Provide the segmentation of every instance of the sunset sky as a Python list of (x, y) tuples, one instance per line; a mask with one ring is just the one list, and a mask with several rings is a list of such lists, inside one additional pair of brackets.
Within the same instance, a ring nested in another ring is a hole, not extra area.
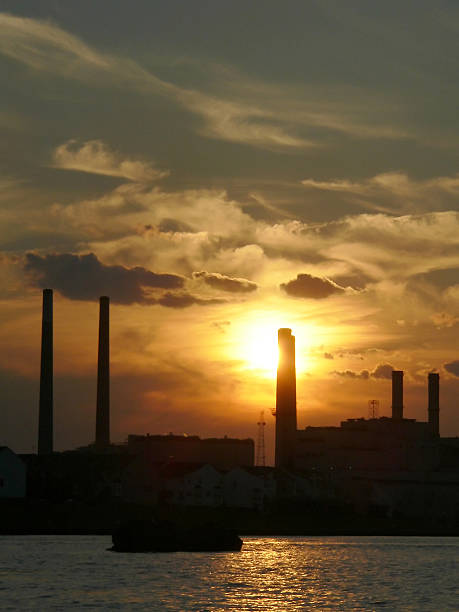
[(368, 399), (380, 400), (380, 415), (390, 415), (392, 368), (405, 370), (405, 417), (427, 420), (427, 372), (438, 371), (441, 378), (440, 419), (442, 436), (459, 436), (459, 78), (459, 5), (451, 0), (348, 0), (218, 0), (2, 1), (0, 17), (0, 279), (0, 442), (19, 452), (36, 451), (42, 288), (54, 288), (55, 380), (55, 449), (61, 450), (93, 442), (95, 426), (98, 297), (111, 296), (112, 441), (122, 442), (129, 433), (175, 433), (256, 438), (260, 410), (265, 410), (268, 456), (272, 461), (277, 328), (290, 327), (297, 340), (298, 425), (337, 425), (343, 418), (368, 416)]

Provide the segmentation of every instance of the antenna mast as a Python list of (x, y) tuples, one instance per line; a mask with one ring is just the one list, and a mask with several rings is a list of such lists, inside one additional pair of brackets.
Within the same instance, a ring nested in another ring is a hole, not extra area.
[(260, 417), (257, 423), (258, 429), (257, 449), (256, 458), (256, 465), (264, 467), (265, 465), (265, 451), (264, 430), (266, 423), (264, 420), (264, 411), (262, 410), (260, 414)]
[(379, 404), (380, 404), (379, 400), (372, 399), (374, 400), (368, 400), (368, 418), (373, 419), (378, 418), (379, 416)]

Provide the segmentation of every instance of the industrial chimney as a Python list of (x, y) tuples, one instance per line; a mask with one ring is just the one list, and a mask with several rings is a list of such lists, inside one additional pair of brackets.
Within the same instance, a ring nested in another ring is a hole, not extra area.
[(431, 430), (431, 432), (434, 437), (439, 437), (439, 373), (428, 373), (428, 420)]
[(103, 295), (100, 299), (99, 328), (98, 361), (97, 396), (96, 423), (96, 434), (95, 443), (97, 448), (107, 448), (110, 444), (110, 398), (109, 355), (109, 297)]
[(281, 327), (278, 331), (279, 359), (277, 373), (276, 406), (276, 434), (275, 467), (292, 467), (293, 463), (296, 444), (297, 419), (296, 412), (296, 381), (295, 358), (295, 338), (291, 333), (291, 329)]
[(39, 410), (38, 444), (38, 455), (53, 453), (53, 290), (44, 288), (43, 293), (42, 324), (41, 358), (40, 381)]
[(403, 420), (403, 371), (399, 371), (393, 370), (392, 373), (392, 420)]

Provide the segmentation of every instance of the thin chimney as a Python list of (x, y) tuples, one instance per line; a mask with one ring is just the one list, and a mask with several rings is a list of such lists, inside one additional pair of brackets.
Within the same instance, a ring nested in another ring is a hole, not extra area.
[(40, 381), (39, 412), (38, 445), (38, 455), (53, 453), (53, 290), (44, 288), (43, 293), (42, 324), (41, 358)]
[(439, 437), (440, 433), (439, 432), (439, 373), (428, 373), (428, 420), (433, 437)]
[(392, 420), (403, 420), (403, 371), (399, 371), (393, 370), (392, 373)]
[(110, 387), (109, 364), (109, 297), (103, 295), (100, 299), (99, 330), (98, 362), (97, 397), (96, 424), (96, 437), (95, 442), (97, 447), (104, 448), (110, 446)]

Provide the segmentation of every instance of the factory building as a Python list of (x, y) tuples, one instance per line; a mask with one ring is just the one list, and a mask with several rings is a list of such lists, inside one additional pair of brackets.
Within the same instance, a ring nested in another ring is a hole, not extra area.
[(226, 470), (238, 466), (250, 467), (254, 465), (254, 443), (253, 439), (217, 438), (202, 439), (198, 436), (176, 435), (128, 435), (127, 451), (132, 454), (141, 454), (156, 462), (193, 463), (209, 464), (219, 469)]
[(347, 419), (337, 427), (307, 427), (301, 430), (296, 429), (295, 370), (294, 339), (289, 329), (280, 329), (278, 333), (279, 341), (279, 366), (277, 378), (276, 415), (276, 457), (275, 464), (278, 468), (325, 471), (330, 470), (349, 470), (429, 471), (439, 469), (444, 463), (444, 456), (453, 454), (456, 446), (452, 440), (449, 444), (439, 437), (439, 373), (429, 373), (427, 394), (428, 401), (427, 422), (404, 418), (403, 389), (403, 371), (392, 371), (392, 417)]

